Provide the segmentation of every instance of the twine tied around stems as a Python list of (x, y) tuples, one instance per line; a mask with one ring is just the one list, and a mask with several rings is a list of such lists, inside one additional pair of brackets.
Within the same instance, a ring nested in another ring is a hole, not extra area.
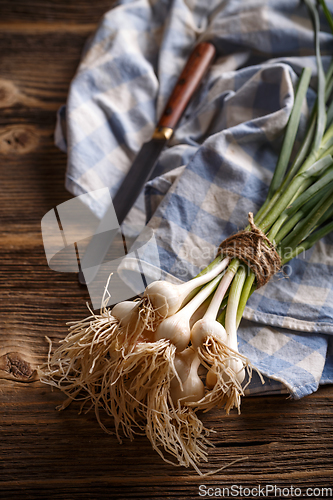
[(222, 242), (219, 247), (219, 253), (232, 258), (238, 258), (248, 265), (255, 274), (258, 289), (267, 283), (273, 275), (279, 271), (281, 267), (281, 259), (273, 244), (263, 232), (263, 231), (254, 224), (253, 213), (249, 212), (248, 219), (251, 229), (241, 231), (229, 237)]

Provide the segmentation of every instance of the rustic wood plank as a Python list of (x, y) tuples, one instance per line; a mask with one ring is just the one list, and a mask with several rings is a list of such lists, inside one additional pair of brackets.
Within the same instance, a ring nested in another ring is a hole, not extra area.
[[(34, 379), (35, 367), (46, 359), (48, 347), (45, 335), (56, 343), (67, 334), (66, 322), (86, 317), (87, 288), (80, 286), (74, 273), (58, 273), (49, 269), (46, 262), (39, 222), (45, 213), (71, 197), (64, 187), (66, 156), (54, 146), (53, 137), (56, 111), (65, 101), (71, 79), (75, 73), (86, 38), (92, 33), (101, 16), (114, 2), (110, 0), (89, 1), (85, 0), (32, 0), (0, 0), (0, 42), (1, 64), (0, 93), (0, 263), (0, 307), (1, 327), (0, 362), (0, 496), (4, 498), (51, 499), (118, 499), (141, 498), (190, 499), (199, 498), (199, 484), (215, 487), (238, 485), (250, 488), (272, 484), (280, 487), (321, 488), (331, 486), (332, 468), (332, 387), (323, 387), (316, 393), (299, 401), (288, 400), (285, 396), (244, 398), (241, 416), (233, 412), (227, 417), (218, 409), (202, 416), (205, 425), (217, 431), (210, 437), (216, 448), (209, 449), (209, 463), (202, 465), (202, 472), (230, 465), (217, 475), (201, 478), (191, 470), (177, 468), (167, 464), (154, 452), (145, 436), (139, 436), (132, 442), (126, 439), (120, 445), (114, 435), (106, 434), (99, 426), (93, 412), (79, 414), (79, 404), (75, 402), (61, 413), (55, 409), (65, 399), (60, 391), (54, 390)], [(282, 498), (293, 498), (290, 493)]]
[[(2, 28), (0, 38), (2, 72), (0, 82), (0, 159), (5, 168), (0, 169), (1, 199), (1, 254), (3, 269), (0, 282), (3, 298), (0, 306), (5, 327), (0, 348), (0, 378), (17, 379), (30, 381), (35, 368), (45, 358), (47, 350), (45, 335), (58, 331), (58, 338), (66, 334), (66, 321), (70, 320), (71, 313), (64, 317), (68, 308), (79, 309), (82, 316), (85, 302), (89, 297), (87, 290), (79, 285), (75, 275), (69, 273), (65, 276), (51, 271), (47, 266), (40, 229), (40, 222), (45, 213), (72, 196), (63, 188), (67, 157), (54, 146), (54, 132), (57, 109), (66, 101), (69, 83), (75, 72), (84, 43), (96, 26), (103, 12), (111, 6), (102, 5), (90, 12), (87, 2), (86, 16), (73, 17), (69, 26), (65, 14), (70, 5), (45, 2), (39, 13), (35, 5), (14, 2), (17, 10), (12, 18), (5, 15), (1, 17)], [(1, 11), (14, 13), (13, 4), (5, 3), (7, 7)], [(62, 320), (56, 317), (55, 310), (62, 311)], [(60, 15), (50, 16), (50, 10), (54, 9)], [(71, 295), (74, 305), (66, 300)], [(54, 290), (60, 291), (57, 298)], [(60, 289), (56, 283), (63, 283)]]
[[(202, 467), (202, 472), (230, 464), (226, 469), (215, 476), (201, 478), (190, 470), (186, 471), (166, 464), (156, 455), (144, 437), (138, 437), (132, 442), (125, 440), (121, 446), (114, 436), (105, 434), (99, 427), (92, 413), (77, 415), (79, 404), (75, 403), (63, 412), (56, 412), (54, 407), (64, 399), (59, 391), (52, 392), (38, 382), (30, 384), (18, 400), (15, 395), (20, 389), (19, 383), (2, 385), (4, 392), (0, 409), (3, 434), (1, 447), (3, 451), (0, 461), (6, 465), (6, 456), (15, 460), (6, 466), (6, 480), (1, 487), (18, 495), (21, 490), (32, 495), (51, 493), (56, 489), (59, 498), (78, 498), (88, 490), (93, 498), (106, 498), (111, 492), (119, 498), (184, 498), (198, 498), (198, 484), (221, 486), (241, 485), (249, 487), (273, 483), (280, 487), (297, 486), (302, 488), (329, 486), (328, 479), (333, 471), (331, 428), (327, 399), (333, 397), (333, 389), (329, 388), (300, 401), (287, 401), (285, 397), (244, 397), (241, 415), (223, 416), (222, 411), (214, 411), (202, 418), (206, 426), (214, 427), (217, 432), (213, 440), (216, 447), (209, 451), (209, 464)], [(29, 468), (23, 460), (22, 456), (29, 457)], [(52, 471), (52, 477), (48, 478), (46, 470)], [(89, 453), (87, 453), (87, 439), (89, 443)]]
[[(9, 34), (0, 32), (0, 45), (2, 49), (1, 60), (1, 80), (8, 86), (12, 86), (16, 100), (12, 97), (11, 105), (16, 104), (16, 108), (7, 109), (6, 114), (2, 115), (5, 119), (11, 119), (11, 115), (18, 112), (33, 119), (33, 123), (45, 123), (40, 115), (34, 117), (31, 108), (51, 109), (54, 113), (59, 106), (65, 103), (68, 89), (68, 85), (76, 70), (85, 41), (94, 29), (91, 24), (84, 32), (72, 33), (55, 31), (50, 33), (43, 31), (32, 33), (19, 30)], [(1, 108), (5, 107), (6, 102), (1, 102)], [(3, 89), (0, 95), (4, 93)]]
[(5, 24), (21, 22), (44, 23), (47, 30), (47, 24), (55, 23), (58, 21), (70, 23), (76, 25), (91, 23), (97, 23), (103, 14), (112, 8), (115, 3), (115, 0), (99, 0), (95, 2), (89, 2), (86, 0), (61, 0), (53, 1), (33, 0), (28, 2), (25, 0), (0, 0), (1, 22)]

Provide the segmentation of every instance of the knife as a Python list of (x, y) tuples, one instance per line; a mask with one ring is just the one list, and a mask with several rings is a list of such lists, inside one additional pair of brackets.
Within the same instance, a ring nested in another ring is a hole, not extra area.
[(144, 143), (113, 199), (113, 202), (102, 219), (96, 231), (88, 245), (80, 264), (80, 270), (78, 275), (79, 283), (87, 285), (93, 281), (102, 263), (115, 236), (115, 231), (108, 230), (108, 221), (114, 219), (114, 214), (116, 214), (120, 226), (137, 199), (145, 184), (152, 174), (160, 154), (172, 136), (173, 132), (190, 100), (198, 87), (215, 56), (216, 50), (214, 45), (210, 42), (204, 41), (195, 46), (177, 82), (160, 119), (149, 142)]

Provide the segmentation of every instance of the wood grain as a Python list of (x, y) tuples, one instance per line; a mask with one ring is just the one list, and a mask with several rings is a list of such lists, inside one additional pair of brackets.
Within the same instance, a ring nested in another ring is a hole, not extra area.
[(144, 499), (199, 499), (198, 490), (200, 483), (215, 487), (238, 485), (252, 488), (260, 485), (272, 484), (280, 487), (321, 488), (332, 486), (332, 407), (333, 387), (323, 387), (316, 393), (299, 401), (292, 401), (284, 396), (244, 398), (241, 416), (234, 413), (227, 417), (217, 410), (203, 416), (204, 423), (217, 432), (211, 438), (215, 446), (209, 450), (209, 464), (202, 464), (202, 471), (229, 466), (217, 475), (200, 478), (193, 471), (174, 467), (162, 461), (143, 435), (119, 445), (114, 435), (103, 433), (92, 412), (79, 414), (79, 406), (76, 402), (61, 413), (55, 408), (63, 402), (63, 394), (34, 379), (35, 367), (46, 359), (48, 345), (45, 336), (56, 342), (67, 334), (66, 322), (85, 317), (88, 291), (79, 285), (75, 273), (55, 273), (47, 267), (39, 223), (45, 213), (71, 197), (64, 187), (66, 156), (55, 147), (53, 136), (57, 109), (65, 103), (69, 85), (77, 66), (84, 43), (97, 25), (103, 13), (112, 6), (113, 1), (15, 0), (0, 0), (0, 46), (1, 68), (0, 91), (0, 258), (0, 310), (1, 326), (0, 361), (0, 497), (6, 499)]
[[(78, 415), (79, 405), (75, 403), (63, 412), (56, 412), (54, 407), (64, 399), (58, 391), (51, 393), (37, 382), (27, 386), (25, 391), (21, 390), (19, 384), (5, 382), (1, 408), (1, 420), (4, 431), (2, 447), (9, 451), (0, 459), (6, 466), (6, 479), (0, 487), (18, 497), (23, 490), (28, 498), (72, 498), (198, 498), (198, 485), (203, 484), (210, 486), (222, 486), (241, 485), (252, 488), (261, 485), (272, 484), (285, 488), (292, 485), (304, 488), (329, 486), (332, 472), (331, 408), (327, 405), (333, 394), (331, 388), (327, 388), (301, 401), (289, 401), (284, 397), (256, 397), (243, 399), (242, 415), (233, 414), (227, 417), (216, 410), (203, 417), (204, 424), (215, 427), (216, 433), (211, 440), (216, 446), (209, 451), (209, 466), (202, 465), (203, 473), (212, 468), (228, 467), (215, 476), (201, 478), (191, 470), (185, 471), (164, 463), (151, 448), (146, 438), (139, 436), (132, 442), (126, 440), (120, 445), (114, 436), (105, 434), (99, 427), (93, 414)], [(24, 462), (23, 457), (29, 457), (29, 466)]]
[(95, 2), (89, 2), (86, 0), (32, 0), (28, 2), (25, 0), (0, 0), (1, 22), (14, 24), (20, 22), (44, 23), (44, 30), (47, 31), (49, 24), (53, 24), (57, 22), (68, 23), (77, 26), (89, 23), (98, 23), (102, 15), (106, 12), (111, 9), (115, 2), (114, 0), (99, 0)]

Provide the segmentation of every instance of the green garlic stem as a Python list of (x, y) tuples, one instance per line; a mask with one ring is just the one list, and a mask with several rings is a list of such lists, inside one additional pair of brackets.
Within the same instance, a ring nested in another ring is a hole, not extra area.
[[(222, 254), (219, 254), (211, 263), (207, 265), (204, 269), (188, 282), (185, 284), (190, 283), (195, 281), (193, 280), (197, 280), (198, 286), (188, 294), (183, 304), (183, 306), (190, 302), (197, 294), (200, 290), (202, 285), (202, 282), (201, 285), (198, 279), (211, 272), (218, 266), (219, 266), (222, 261), (224, 260)], [(228, 266), (226, 264), (224, 268)]]
[(219, 284), (216, 290), (208, 308), (204, 316), (207, 319), (216, 320), (217, 315), (220, 308), (226, 292), (228, 289), (236, 273), (240, 263), (238, 259), (233, 259), (229, 265), (227, 270)]
[(211, 294), (216, 288), (222, 277), (222, 273), (214, 279), (203, 287), (197, 295), (181, 309), (177, 313), (189, 318), (193, 315), (198, 308)]
[(236, 274), (232, 282), (230, 290), (228, 302), (226, 310), (226, 316), (225, 320), (226, 330), (230, 340), (229, 346), (236, 351), (238, 351), (237, 340), (237, 312), (239, 304), (241, 294), (246, 277), (247, 272), (247, 268), (245, 266), (241, 265), (238, 269)]
[(317, 107), (318, 117), (316, 126), (316, 130), (313, 147), (316, 151), (319, 148), (326, 125), (325, 93), (326, 80), (323, 68), (320, 50), (320, 21), (317, 9), (310, 0), (304, 0), (313, 19), (313, 23), (315, 42), (315, 46), (317, 69)]
[(269, 189), (268, 198), (271, 198), (279, 187), (281, 186), (289, 161), (294, 144), (301, 115), (303, 102), (310, 82), (311, 74), (311, 69), (306, 67), (303, 71), (299, 81), (294, 103), (288, 122), (283, 143), (276, 167), (273, 176)]
[(281, 213), (285, 210), (292, 200), (297, 192), (302, 191), (302, 192), (309, 186), (311, 182), (307, 178), (305, 181), (302, 177), (296, 176), (286, 190), (280, 197), (277, 201), (274, 206), (271, 210), (265, 217), (263, 221), (258, 225), (264, 232), (271, 227), (273, 223), (277, 220)]
[(295, 248), (303, 241), (303, 239), (307, 238), (325, 212), (329, 209), (333, 202), (332, 197), (333, 189), (330, 189), (326, 194), (312, 210), (295, 228), (286, 238), (284, 238), (280, 244), (281, 251), (284, 259), (285, 252)]
[(331, 183), (319, 192), (314, 196), (305, 204), (293, 215), (288, 218), (276, 235), (274, 240), (276, 245), (277, 245), (290, 233), (295, 229), (297, 224), (312, 211), (312, 210), (320, 201), (332, 187), (333, 184)]
[(285, 264), (301, 253), (309, 249), (317, 242), (321, 239), (328, 234), (333, 231), (333, 221), (332, 221), (326, 225), (313, 233), (307, 238), (289, 254), (288, 254), (283, 257), (282, 264), (283, 265)]
[(237, 327), (237, 329), (239, 325), (243, 315), (245, 307), (250, 296), (256, 288), (254, 285), (254, 282), (256, 277), (253, 271), (249, 269), (249, 272), (246, 278), (241, 294), (237, 311), (237, 318), (236, 316)]

